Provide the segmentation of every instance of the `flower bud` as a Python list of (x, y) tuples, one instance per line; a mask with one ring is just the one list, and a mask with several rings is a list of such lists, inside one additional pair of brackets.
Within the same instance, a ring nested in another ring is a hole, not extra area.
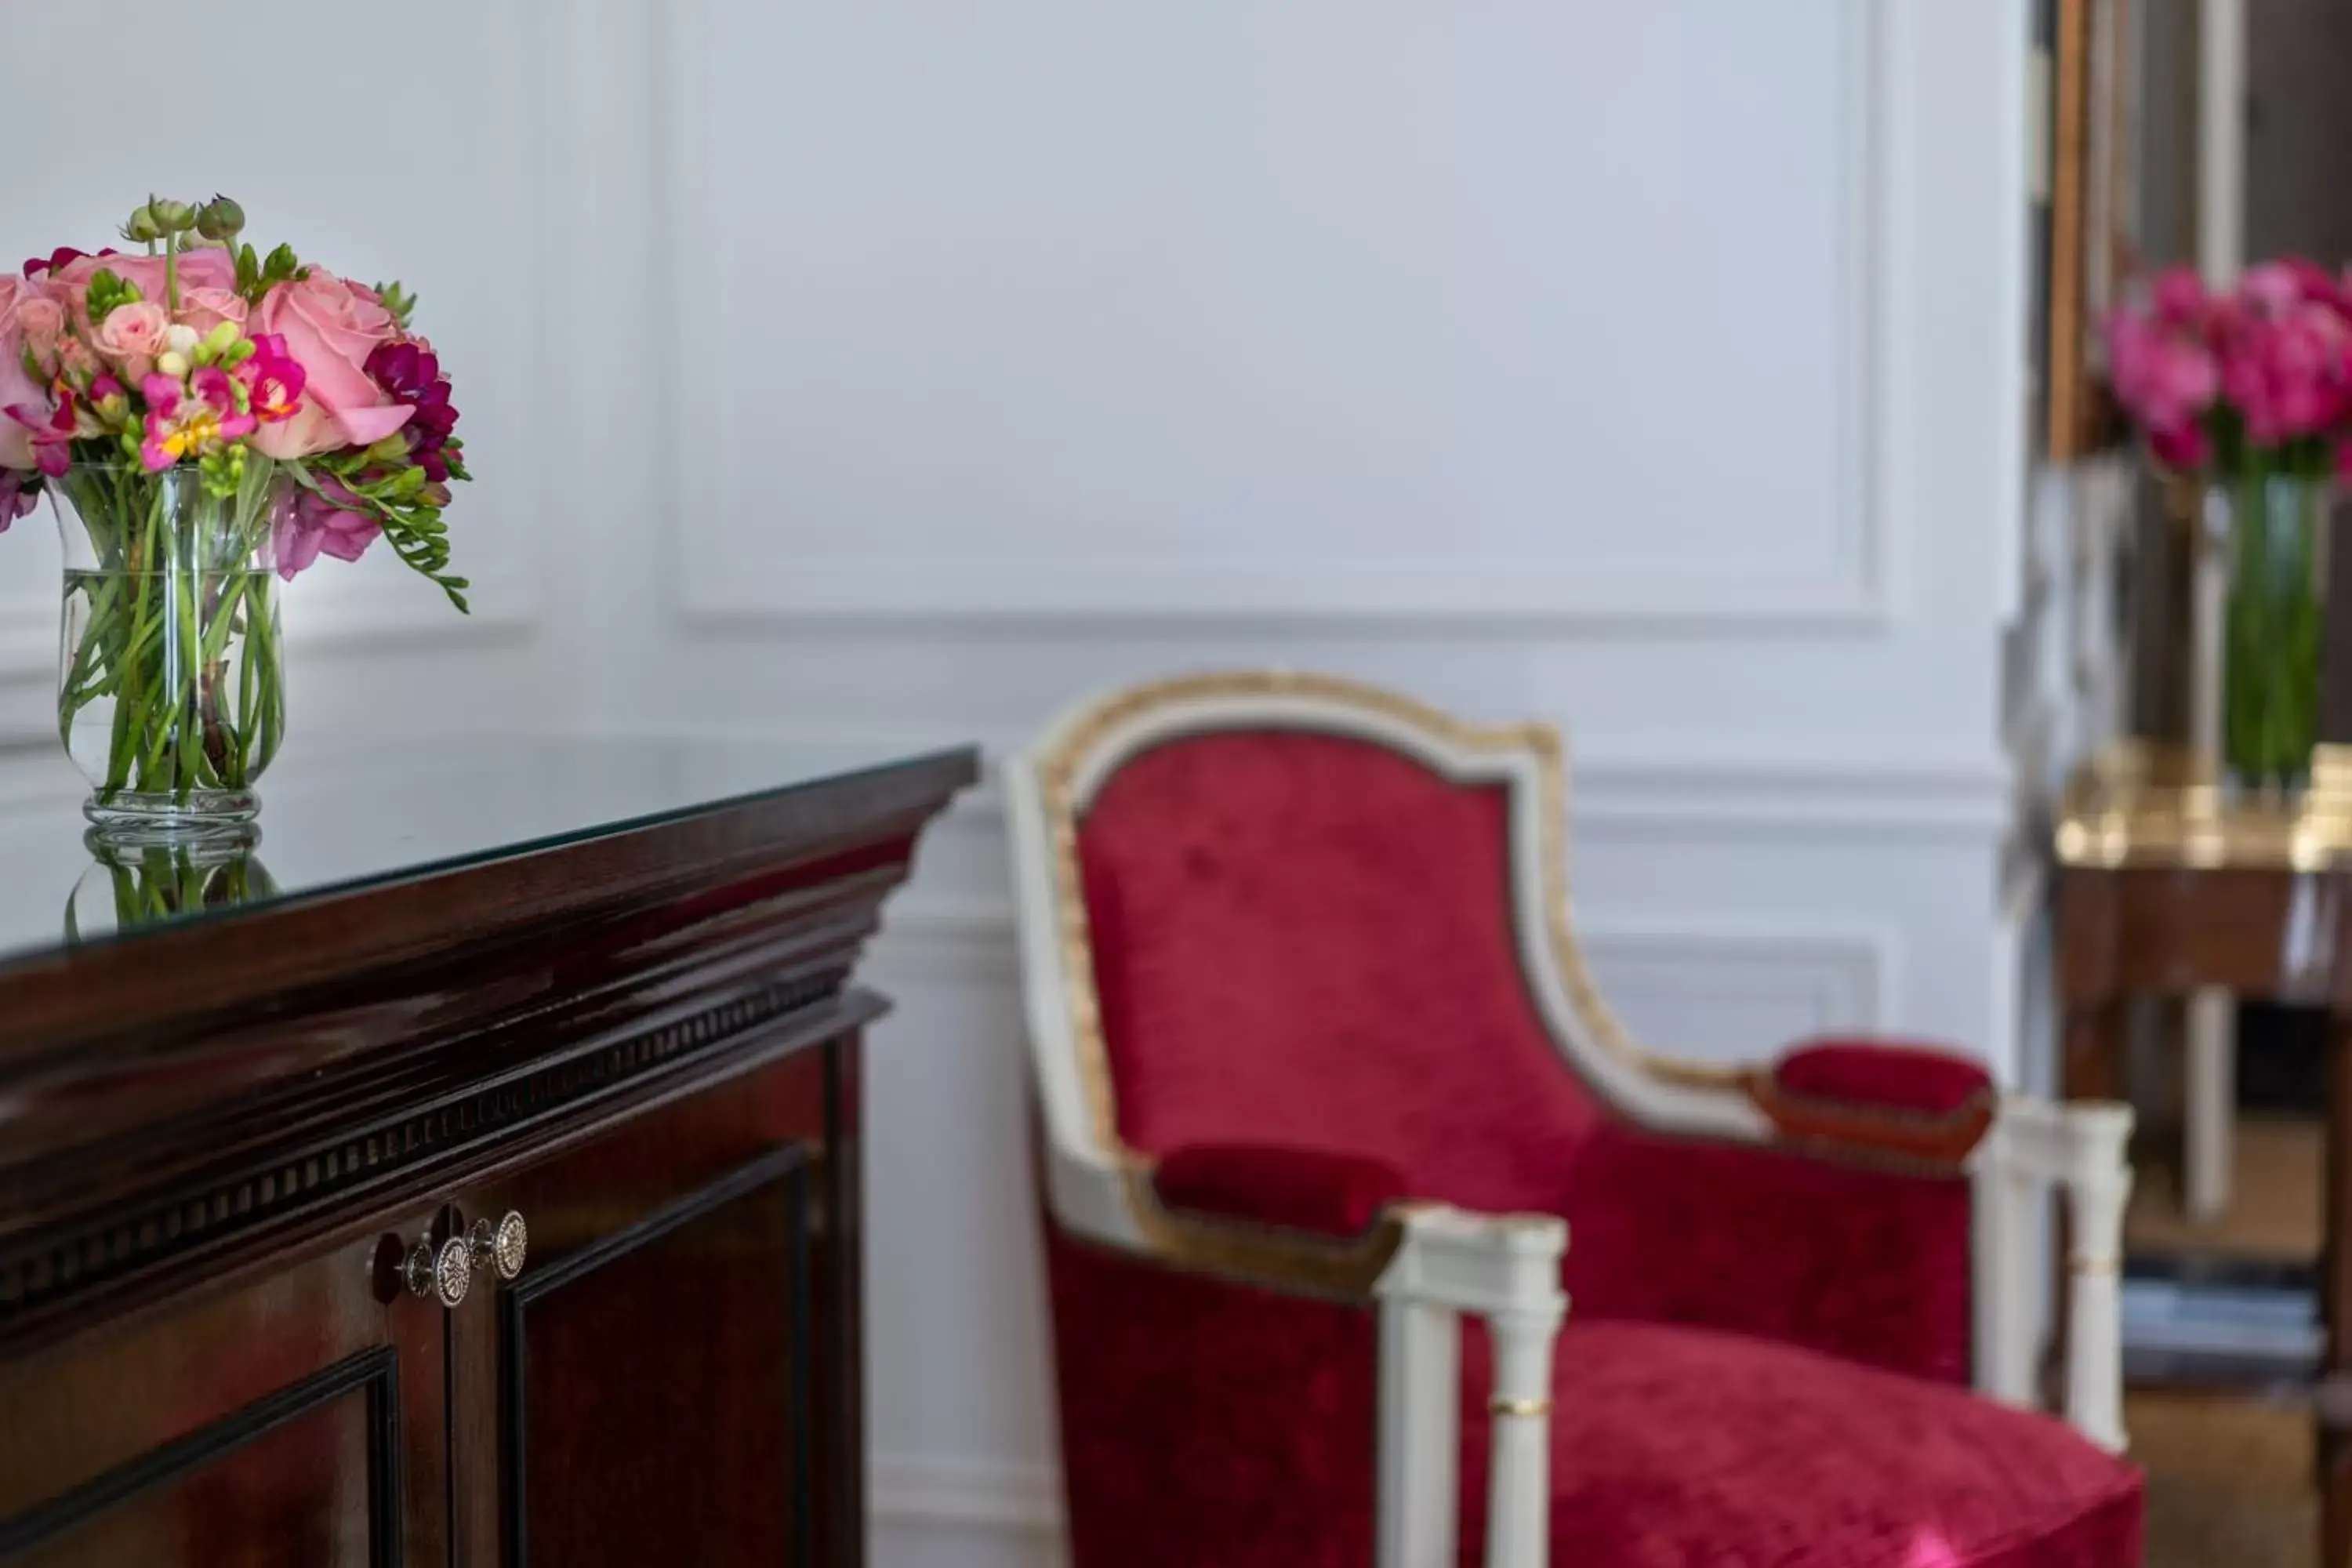
[(224, 240), (233, 239), (245, 226), (245, 216), (240, 206), (231, 199), (216, 195), (213, 200), (200, 207), (194, 216), (197, 232), (207, 239)]
[(202, 340), (194, 328), (184, 323), (173, 323), (164, 330), (163, 345), (170, 350), (184, 355), (192, 354)]
[(168, 350), (156, 357), (155, 367), (158, 373), (176, 380), (184, 380), (190, 372), (191, 363), (187, 356), (176, 350)]
[(161, 237), (162, 233), (149, 206), (143, 205), (131, 214), (121, 231), (126, 239), (134, 243), (151, 243)]
[(188, 204), (159, 198), (151, 198), (148, 209), (157, 228), (166, 235), (185, 232), (194, 226), (195, 212)]

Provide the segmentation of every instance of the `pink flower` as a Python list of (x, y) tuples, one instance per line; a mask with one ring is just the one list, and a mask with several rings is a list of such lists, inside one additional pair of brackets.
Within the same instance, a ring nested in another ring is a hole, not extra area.
[(236, 372), (247, 391), (249, 410), (264, 426), (292, 418), (299, 411), (300, 398), (307, 380), (302, 365), (289, 355), (284, 337), (274, 334), (264, 334), (253, 340), (256, 351)]
[[(68, 247), (61, 247), (53, 251), (47, 258), (28, 258), (23, 265), (23, 276), (28, 279), (59, 271), (71, 262), (83, 258), (88, 254)], [(109, 247), (97, 254), (101, 258), (113, 256), (118, 253)]]
[(2167, 468), (2185, 471), (2202, 468), (2211, 458), (2211, 441), (2201, 425), (2191, 424), (2173, 428), (2149, 431), (2150, 447), (2158, 461)]
[(2117, 397), (2142, 426), (2151, 431), (2172, 430), (2195, 423), (2211, 405), (2221, 386), (2221, 371), (2214, 355), (2200, 336), (2186, 328), (2126, 310), (2115, 313), (2107, 326), (2111, 378)]
[(2174, 267), (2158, 273), (2151, 285), (2150, 300), (2155, 319), (2163, 325), (2178, 328), (2198, 326), (2205, 320), (2210, 301), (2200, 275), (2192, 268)]
[(399, 338), (398, 323), (372, 290), (314, 268), (307, 279), (278, 284), (265, 296), (248, 325), (252, 333), (280, 336), (305, 374), (301, 405), (295, 416), (268, 425), (254, 443), (257, 449), (272, 458), (288, 460), (347, 447), (368, 447), (401, 429), (413, 411), (389, 395), (366, 372), (365, 365), (376, 349)]
[(165, 334), (173, 322), (163, 306), (145, 300), (116, 306), (96, 328), (92, 346), (131, 380), (143, 380), (153, 368), (155, 357), (163, 351)]
[[(43, 418), (48, 414), (46, 388), (24, 368), (24, 350), (30, 327), (25, 318), (25, 307), (34, 297), (32, 287), (15, 278), (0, 278), (0, 410), (37, 408)], [(37, 467), (33, 436), (26, 421), (0, 416), (0, 469), (26, 470)]]
[(75, 395), (71, 387), (60, 379), (51, 390), (54, 405), (45, 396), (37, 402), (10, 405), (4, 410), (9, 421), (29, 431), (33, 465), (48, 477), (63, 476), (70, 465), (69, 443), (76, 437), (79, 426)]
[(176, 321), (194, 330), (200, 336), (207, 336), (224, 321), (242, 327), (247, 319), (248, 307), (245, 300), (231, 289), (198, 287), (182, 289), (180, 310)]
[(289, 581), (314, 563), (321, 552), (347, 562), (356, 562), (382, 531), (379, 520), (362, 510), (360, 500), (331, 477), (321, 477), (322, 494), (303, 488), (296, 492), (291, 504), (279, 510), (273, 525), (273, 545), (279, 575)]
[[(90, 278), (102, 268), (138, 288), (144, 300), (160, 306), (166, 305), (166, 258), (162, 256), (110, 254), (73, 259), (50, 275), (54, 284), (65, 286), (67, 300), (77, 321), (87, 327), (87, 292)], [(184, 301), (195, 289), (234, 290), (236, 284), (235, 262), (223, 248), (202, 247), (179, 254), (175, 261), (177, 283)]]
[(2275, 316), (2252, 318), (2231, 336), (2222, 352), (2222, 389), (2244, 417), (2250, 440), (2267, 447), (2325, 432), (2352, 411), (2352, 325), (2334, 303), (2298, 300)]
[(12, 522), (29, 513), (37, 503), (38, 489), (37, 481), (29, 480), (25, 472), (13, 468), (0, 467), (0, 533), (5, 533)]
[(251, 435), (257, 426), (252, 415), (238, 410), (236, 389), (227, 373), (216, 366), (205, 366), (194, 372), (185, 393), (174, 377), (150, 374), (141, 387), (149, 407), (140, 457), (150, 471), (162, 471), (184, 458), (200, 457)]
[(2291, 264), (2284, 261), (2263, 264), (2248, 269), (2241, 279), (2238, 292), (2241, 299), (2257, 314), (2281, 316), (2304, 300), (2304, 282)]
[(18, 321), (23, 330), (25, 342), (36, 356), (46, 363), (54, 358), (68, 319), (64, 308), (54, 297), (28, 291), (18, 307)]

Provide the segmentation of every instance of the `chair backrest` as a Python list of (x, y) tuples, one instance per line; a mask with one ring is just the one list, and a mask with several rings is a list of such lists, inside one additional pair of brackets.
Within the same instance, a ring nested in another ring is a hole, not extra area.
[(1035, 1044), (1050, 1131), (1057, 1142), (1119, 1158), (1153, 1158), (1192, 1143), (1266, 1143), (1380, 1156), (1405, 1173), (1416, 1194), (1491, 1211), (1540, 1204), (1557, 1194), (1581, 1139), (1610, 1105), (1671, 1089), (1672, 1078), (1627, 1042), (1592, 991), (1567, 926), (1559, 823), (1565, 784), (1557, 740), (1540, 727), (1476, 730), (1391, 694), (1321, 677), (1256, 674), (1200, 677), (1133, 690), (1084, 709), (1055, 730), (1021, 774), (1019, 806), (1034, 816), (1018, 853), (1048, 861), (1022, 878)]

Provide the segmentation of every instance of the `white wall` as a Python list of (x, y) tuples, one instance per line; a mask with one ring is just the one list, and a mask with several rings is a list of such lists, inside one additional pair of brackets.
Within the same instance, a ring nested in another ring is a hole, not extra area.
[[(322, 633), (296, 672), (297, 724), (512, 724), (1020, 742), (1078, 692), (1181, 668), (1273, 663), (1328, 668), (1399, 686), (1469, 715), (1561, 720), (1576, 752), (1575, 889), (1602, 977), (1634, 1026), (1662, 1046), (1727, 1057), (1841, 1026), (1934, 1032), (2014, 1066), (2014, 933), (2000, 910), (2002, 841), (2012, 814), (1995, 622), (2012, 606), (2021, 502), (2022, 0), (1776, 0), (1776, 4), (1198, 0), (1161, 5), (922, 0), (428, 0), (407, 13), (468, 42), (436, 66), (448, 109), (395, 133), (412, 154), (381, 199), (337, 193), (332, 138), (308, 135), (242, 160), (105, 127), (55, 175), (15, 166), (25, 249), (103, 220), (153, 184), (220, 185), (354, 270), (403, 268), (457, 373), (482, 484), (456, 515), (498, 629), (458, 640), (420, 589), (377, 573), (348, 614), (380, 628), (359, 645)], [(872, 1104), (873, 1415), (880, 1564), (1033, 1563), (1051, 1548), (1051, 1443), (997, 795), (985, 785), (938, 831), (876, 961), (903, 1007), (877, 1041)], [(1, 570), (0, 650), (35, 645), (51, 570), (8, 539)], [(356, 58), (368, 12), (351, 6), (264, 47), (290, 65)], [(58, 59), (88, 53), (100, 21), (49, 6), (4, 26)], [(0, 685), (0, 724), (37, 722), (45, 686)]]

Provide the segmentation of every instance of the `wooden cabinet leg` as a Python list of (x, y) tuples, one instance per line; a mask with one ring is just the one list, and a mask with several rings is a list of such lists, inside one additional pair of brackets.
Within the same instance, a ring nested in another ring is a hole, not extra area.
[(2321, 1493), (2321, 1568), (2344, 1568), (2352, 1563), (2352, 1445), (2342, 1432), (2322, 1430), (2318, 1440), (2318, 1482)]
[(2326, 1346), (2319, 1411), (2319, 1480), (2322, 1497), (2322, 1562), (2326, 1568), (2352, 1568), (2352, 1400), (2345, 1396), (2352, 1392), (2352, 1247), (2347, 1245), (2347, 1226), (2352, 1226), (2352, 1016), (2338, 1011), (2330, 1016), (2327, 1055), (2327, 1119), (2325, 1132), (2325, 1218), (2320, 1274)]

